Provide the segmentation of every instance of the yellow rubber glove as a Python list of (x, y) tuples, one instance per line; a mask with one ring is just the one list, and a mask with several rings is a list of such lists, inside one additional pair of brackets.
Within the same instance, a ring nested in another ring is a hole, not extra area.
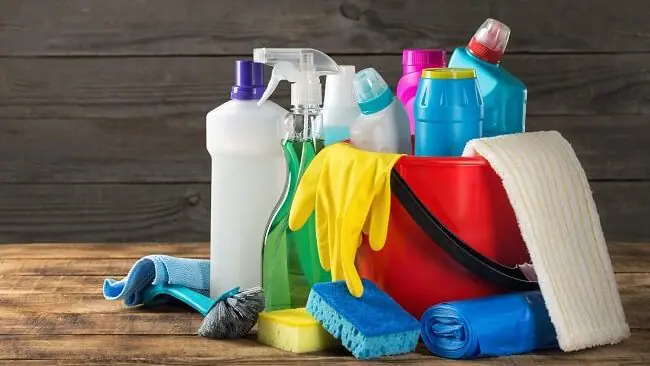
[(363, 287), (355, 265), (356, 252), (362, 241), (362, 232), (368, 235), (371, 248), (376, 251), (381, 250), (386, 240), (390, 209), (391, 194), (390, 187), (390, 174), (393, 167), (402, 155), (370, 152), (357, 149), (346, 143), (339, 143), (327, 147), (318, 154), (306, 170), (298, 186), (290, 212), (289, 224), (290, 230), (296, 230), (304, 225), (311, 213), (315, 211), (315, 216), (319, 256), (321, 264), (325, 270), (331, 271), (333, 281), (345, 280), (350, 293), (356, 297), (362, 297)]

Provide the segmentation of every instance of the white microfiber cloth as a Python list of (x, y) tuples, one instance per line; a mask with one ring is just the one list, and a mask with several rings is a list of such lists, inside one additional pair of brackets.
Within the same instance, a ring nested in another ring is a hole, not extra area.
[(512, 205), (524, 240), (527, 246), (551, 320), (556, 330), (560, 347), (564, 351), (574, 351), (599, 345), (614, 344), (628, 337), (630, 333), (625, 317), (600, 221), (586, 175), (571, 146), (558, 132), (551, 131), (509, 135), (472, 140), (467, 144), (463, 156), (479, 155), (485, 158), (500, 177)]

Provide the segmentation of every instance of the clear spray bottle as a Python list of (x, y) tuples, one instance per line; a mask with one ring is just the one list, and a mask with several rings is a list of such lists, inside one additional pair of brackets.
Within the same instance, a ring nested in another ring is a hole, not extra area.
[(340, 70), (335, 61), (325, 54), (314, 49), (266, 48), (254, 49), (254, 61), (273, 66), (273, 72), (267, 87), (258, 104), (262, 104), (273, 92), (281, 80), (285, 80), (291, 83), (291, 109), (285, 121), (286, 134), (282, 144), (287, 164), (287, 176), (284, 193), (271, 217), (267, 228), (263, 250), (262, 276), (267, 311), (301, 307), (305, 306), (310, 289), (314, 283), (330, 281), (332, 276), (321, 267), (318, 255), (314, 217), (309, 218), (307, 224), (297, 231), (291, 231), (288, 226), (289, 212), (300, 178), (317, 153), (324, 147), (324, 139), (322, 133), (322, 91), (320, 76), (337, 74)]

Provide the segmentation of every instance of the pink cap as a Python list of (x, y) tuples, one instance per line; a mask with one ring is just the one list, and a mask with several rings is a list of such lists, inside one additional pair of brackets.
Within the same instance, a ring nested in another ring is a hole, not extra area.
[(499, 63), (503, 57), (510, 35), (510, 29), (507, 25), (489, 17), (478, 29), (468, 44), (468, 48), (470, 52), (482, 60), (495, 64)]
[(402, 62), (403, 68), (403, 75), (413, 72), (420, 71), (425, 68), (441, 68), (446, 66), (446, 54), (445, 50), (439, 49), (405, 49), (403, 52)]

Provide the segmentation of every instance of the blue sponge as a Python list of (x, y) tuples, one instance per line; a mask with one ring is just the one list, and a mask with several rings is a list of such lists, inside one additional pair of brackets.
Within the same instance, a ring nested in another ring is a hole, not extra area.
[(420, 323), (391, 298), (370, 281), (363, 279), (364, 292), (362, 298), (356, 298), (349, 293), (344, 281), (328, 283), (319, 283), (314, 285), (308, 298), (307, 311), (322, 324), (325, 329), (336, 338), (341, 339), (343, 345), (357, 358), (364, 359), (407, 353), (415, 350), (421, 331)]

